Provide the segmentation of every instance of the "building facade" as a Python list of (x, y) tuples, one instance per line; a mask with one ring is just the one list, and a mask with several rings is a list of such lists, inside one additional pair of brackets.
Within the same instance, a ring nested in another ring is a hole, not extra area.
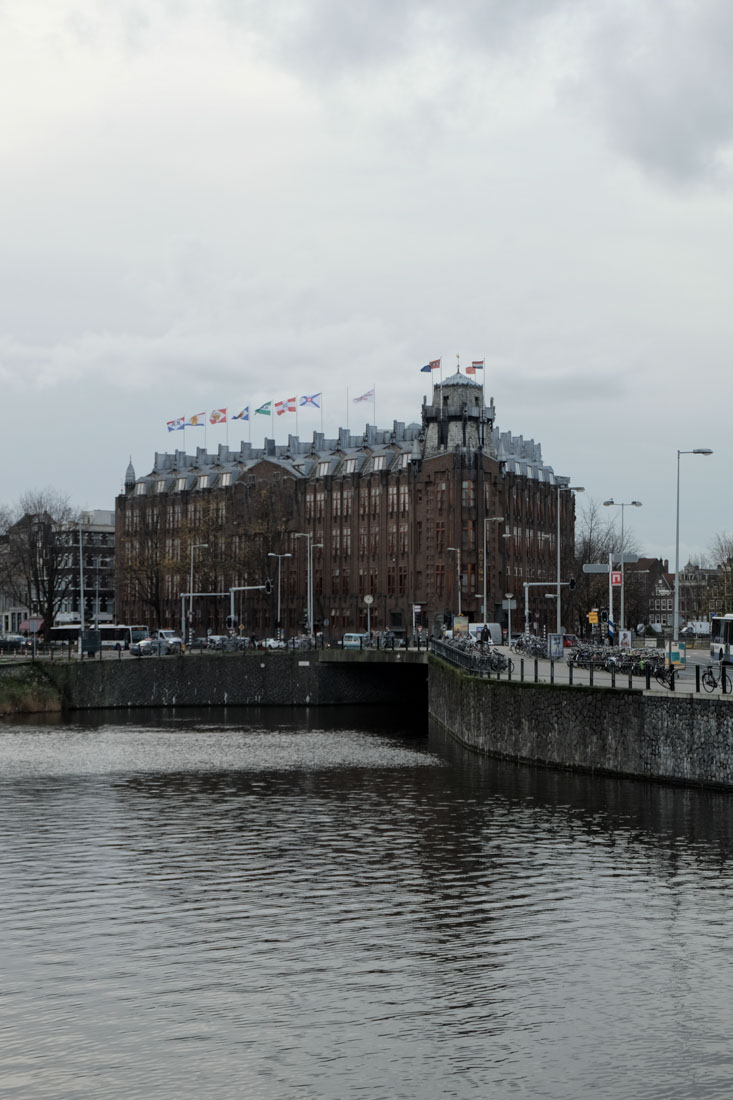
[[(138, 478), (130, 465), (116, 506), (116, 597), (120, 620), (221, 632), (232, 609), (240, 630), (260, 636), (274, 632), (278, 621), (288, 636), (314, 627), (334, 639), (347, 630), (371, 629), (410, 633), (414, 627), (432, 631), (448, 625), (458, 611), (473, 621), (505, 622), (502, 600), (511, 592), (522, 607), (524, 583), (529, 583), (530, 622), (538, 629), (555, 627), (555, 604), (545, 597), (556, 590), (558, 508), (563, 563), (572, 561), (574, 534), (573, 493), (559, 491), (570, 483), (543, 463), (540, 445), (496, 428), (493, 399), (485, 403), (482, 386), (459, 372), (434, 386), (430, 401), (423, 399), (421, 423), (394, 422), (389, 430), (370, 426), (358, 437), (341, 428), (335, 440), (315, 431), (311, 442), (291, 435), (285, 446), (266, 439), (261, 450), (243, 442), (237, 451), (221, 445), (216, 452), (156, 454), (152, 472)], [(268, 578), (273, 582), (270, 595), (261, 588)]]

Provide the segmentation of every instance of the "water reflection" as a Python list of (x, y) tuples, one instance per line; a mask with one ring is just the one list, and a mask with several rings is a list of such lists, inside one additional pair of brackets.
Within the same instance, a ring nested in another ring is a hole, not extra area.
[(3, 1081), (20, 1096), (257, 1096), (467, 1097), (486, 1090), (495, 1096), (599, 1097), (727, 1096), (730, 1071), (727, 923), (732, 879), (729, 798), (721, 794), (565, 774), (475, 758), (433, 730), (427, 739), (409, 712), (331, 710), (94, 714), (63, 724), (16, 723), (0, 732), (0, 825), (6, 841), (0, 859), (4, 905), (0, 918), (6, 961), (1, 1010)]

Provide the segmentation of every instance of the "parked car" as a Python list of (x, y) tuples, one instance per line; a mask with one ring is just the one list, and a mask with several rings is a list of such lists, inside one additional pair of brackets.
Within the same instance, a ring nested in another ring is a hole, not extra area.
[(574, 647), (579, 644), (579, 640), (577, 636), (573, 634), (565, 634), (563, 637), (563, 646), (567, 648)]
[(271, 637), (266, 639), (265, 643), (265, 648), (270, 649), (288, 649), (287, 644), (284, 640), (277, 638)]
[(152, 638), (148, 637), (134, 642), (130, 646), (130, 655), (139, 657), (152, 655), (158, 648), (158, 643), (154, 642)]

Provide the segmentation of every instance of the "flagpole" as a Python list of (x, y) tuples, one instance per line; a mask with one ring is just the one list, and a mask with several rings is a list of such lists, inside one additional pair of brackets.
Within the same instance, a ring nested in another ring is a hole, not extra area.
[(375, 428), (377, 424), (376, 409), (376, 385), (377, 384), (373, 383), (372, 399), (373, 407), (373, 414), (374, 422)]
[(298, 406), (300, 395), (296, 396), (296, 405), (295, 409), (296, 421), (296, 435), (299, 439), (298, 415)]
[(323, 425), (323, 397), (321, 392), (320, 399), (321, 397), (320, 406), (321, 404), (320, 410), (321, 430), (322, 434), (324, 430)]
[(347, 394), (346, 407), (346, 424), (347, 432), (349, 429), (349, 387), (347, 386), (346, 390)]

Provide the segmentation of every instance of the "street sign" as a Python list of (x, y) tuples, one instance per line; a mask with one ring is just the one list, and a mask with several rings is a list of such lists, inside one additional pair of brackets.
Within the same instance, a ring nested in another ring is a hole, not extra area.
[(583, 572), (589, 574), (609, 574), (609, 568), (608, 564), (604, 564), (583, 564)]
[(612, 571), (611, 574), (611, 585), (614, 587), (621, 587), (623, 578), (621, 571)]
[(370, 594), (366, 594), (363, 598), (363, 601), (366, 606), (372, 605), (374, 601), (374, 597)]
[(517, 601), (514, 599), (506, 599), (502, 601), (502, 610), (516, 610), (517, 606)]
[(597, 611), (592, 611), (588, 613), (587, 617), (589, 624), (598, 624), (599, 618)]

